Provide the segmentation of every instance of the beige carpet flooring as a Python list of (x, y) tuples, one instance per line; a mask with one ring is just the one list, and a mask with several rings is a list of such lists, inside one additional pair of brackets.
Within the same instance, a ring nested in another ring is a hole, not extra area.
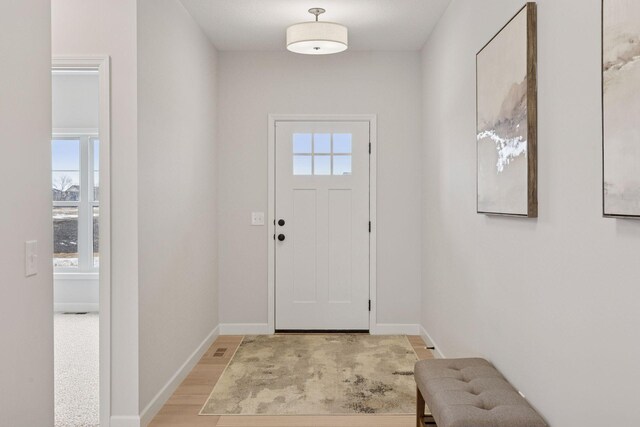
[(379, 414), (410, 414), (415, 412), (415, 383), (413, 377), (413, 366), (418, 359), (406, 336), (374, 336), (362, 334), (318, 334), (298, 335), (284, 334), (268, 336), (246, 336), (201, 411), (200, 415), (316, 415)]
[(98, 313), (76, 314), (69, 314), (55, 313), (54, 318), (54, 337), (55, 351), (54, 355), (55, 377), (55, 427), (97, 427), (99, 423), (99, 379), (98, 358), (99, 338)]

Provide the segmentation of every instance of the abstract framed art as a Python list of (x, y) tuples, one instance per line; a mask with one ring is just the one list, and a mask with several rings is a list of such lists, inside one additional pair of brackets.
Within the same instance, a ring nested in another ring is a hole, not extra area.
[(535, 218), (538, 214), (537, 191), (537, 36), (536, 3), (529, 2), (476, 54), (476, 92), (477, 195), (477, 213), (515, 216)]
[(603, 215), (607, 217), (640, 218), (640, 0), (602, 0), (602, 101), (603, 123)]

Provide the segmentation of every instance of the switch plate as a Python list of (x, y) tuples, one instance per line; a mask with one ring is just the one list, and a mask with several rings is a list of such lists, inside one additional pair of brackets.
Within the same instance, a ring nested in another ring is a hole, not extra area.
[(265, 219), (264, 212), (252, 212), (251, 219), (251, 225), (254, 226), (264, 226), (265, 222)]
[(38, 262), (37, 247), (37, 243), (36, 239), (31, 241), (25, 241), (25, 273), (26, 277), (32, 276), (38, 274), (37, 264)]

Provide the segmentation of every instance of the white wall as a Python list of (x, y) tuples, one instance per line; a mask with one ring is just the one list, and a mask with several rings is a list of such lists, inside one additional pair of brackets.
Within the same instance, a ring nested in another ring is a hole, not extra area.
[[(205, 340), (209, 343), (218, 324), (217, 299), (216, 168), (216, 50), (178, 0), (138, 0), (138, 107), (139, 139), (138, 144), (139, 226), (140, 407), (145, 418), (173, 391), (166, 391), (153, 402), (154, 398)], [(143, 409), (152, 402), (153, 408)], [(187, 368), (179, 372), (186, 375)]]
[(640, 419), (637, 385), (640, 381), (640, 343), (636, 327), (640, 324), (640, 271), (637, 264), (640, 251), (640, 222), (601, 218), (600, 0), (538, 0), (539, 130), (539, 216), (537, 220), (490, 217), (475, 214), (475, 54), (524, 3), (514, 0), (454, 0), (423, 50), (424, 89), (423, 268), (422, 324), (446, 357), (478, 355), (488, 357), (555, 427), (637, 426)]
[(81, 273), (71, 273), (67, 274), (54, 274), (54, 312), (99, 312), (99, 275), (96, 273), (85, 274)]
[[(51, 262), (52, 244), (50, 173), (51, 89), (50, 66), (50, 2), (45, 0), (21, 0), (0, 2), (0, 55), (2, 62), (0, 69), (0, 142), (2, 149), (0, 160), (0, 176), (5, 183), (0, 212), (0, 318), (0, 336), (3, 342), (0, 357), (0, 425), (16, 427), (53, 426), (53, 371), (52, 266)], [(25, 278), (25, 244), (27, 240), (38, 240), (38, 275)]]
[(93, 73), (89, 74), (73, 73), (66, 74), (57, 72), (52, 77), (52, 120), (54, 129), (97, 129), (99, 126), (99, 90), (98, 73)]
[(417, 324), (419, 320), (421, 229), (420, 185), (421, 163), (421, 130), (420, 58), (418, 52), (352, 52), (322, 57), (312, 57), (283, 52), (221, 52), (219, 66), (219, 185), (220, 316), (221, 323), (267, 324), (267, 228), (250, 226), (251, 211), (267, 211), (267, 126), (269, 113), (302, 114), (364, 114), (373, 113), (378, 115), (378, 203), (377, 207), (378, 277), (378, 323), (393, 324)]
[(52, 49), (54, 55), (109, 55), (111, 59), (111, 149), (111, 278), (112, 282), (111, 351), (112, 374), (111, 385), (111, 412), (114, 423), (135, 422), (138, 416), (138, 314), (137, 165), (137, 83), (136, 0), (52, 0)]

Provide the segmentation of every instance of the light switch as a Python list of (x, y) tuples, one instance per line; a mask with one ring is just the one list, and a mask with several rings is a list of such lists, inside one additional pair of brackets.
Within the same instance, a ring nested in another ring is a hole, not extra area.
[(264, 212), (252, 212), (251, 221), (251, 225), (254, 226), (263, 226), (265, 223), (265, 219)]
[(35, 275), (38, 273), (37, 265), (38, 261), (37, 248), (37, 241), (34, 240), (30, 241), (25, 241), (25, 274), (27, 277)]

